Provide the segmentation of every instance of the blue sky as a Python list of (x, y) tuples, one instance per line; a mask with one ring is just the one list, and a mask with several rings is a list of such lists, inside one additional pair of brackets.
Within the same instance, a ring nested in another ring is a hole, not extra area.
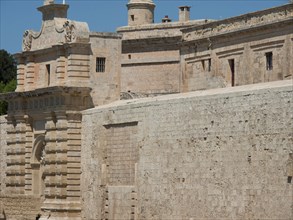
[[(186, 1), (182, 0), (154, 0), (156, 5), (155, 14), (155, 22), (159, 22), (166, 14), (175, 21), (178, 20), (178, 6), (185, 5), (191, 6), (191, 19), (221, 19), (251, 12), (285, 4), (288, 3), (288, 0), (201, 0), (192, 0)], [(43, 4), (43, 0), (0, 0), (1, 18), (0, 45), (0, 49), (4, 49), (11, 53), (15, 53), (21, 51), (22, 34), (25, 30), (30, 29), (39, 31), (41, 27), (41, 14), (35, 9)], [(127, 0), (66, 0), (66, 4), (70, 5), (68, 13), (68, 18), (74, 20), (88, 22), (91, 31), (106, 32), (114, 32), (118, 27), (127, 25), (127, 7), (126, 9)], [(55, 0), (55, 3), (62, 3), (62, 0)]]

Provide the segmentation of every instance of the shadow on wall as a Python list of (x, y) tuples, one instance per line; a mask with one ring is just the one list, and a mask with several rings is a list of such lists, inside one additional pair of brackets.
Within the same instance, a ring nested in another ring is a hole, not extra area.
[(0, 216), (0, 220), (6, 220), (7, 219), (6, 216), (5, 211), (3, 210)]

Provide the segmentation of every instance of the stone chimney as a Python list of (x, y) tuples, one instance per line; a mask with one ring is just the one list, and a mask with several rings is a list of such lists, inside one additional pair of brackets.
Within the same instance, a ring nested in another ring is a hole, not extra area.
[(172, 21), (168, 16), (167, 14), (162, 20), (162, 23), (168, 23)]
[(44, 21), (52, 20), (55, 18), (67, 18), (67, 11), (69, 7), (69, 5), (63, 4), (55, 4), (54, 0), (45, 0), (44, 3), (45, 4), (37, 9), (43, 14), (42, 19)]
[(188, 6), (180, 6), (179, 9), (179, 22), (185, 22), (190, 20), (190, 8), (192, 7)]

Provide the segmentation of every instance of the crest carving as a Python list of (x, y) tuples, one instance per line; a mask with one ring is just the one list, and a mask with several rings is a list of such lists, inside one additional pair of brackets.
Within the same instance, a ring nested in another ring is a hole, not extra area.
[(75, 30), (75, 24), (74, 26), (73, 22), (69, 21), (66, 21), (63, 26), (63, 27), (65, 31), (65, 42), (73, 42), (75, 39), (76, 38), (74, 28)]
[(28, 30), (24, 32), (23, 39), (23, 46), (22, 44), (23, 51), (30, 51), (32, 46), (32, 39), (33, 37), (31, 31)]

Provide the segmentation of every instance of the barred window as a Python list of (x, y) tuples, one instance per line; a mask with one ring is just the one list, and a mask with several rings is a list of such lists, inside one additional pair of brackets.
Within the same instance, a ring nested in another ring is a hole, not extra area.
[(96, 72), (105, 72), (105, 70), (106, 58), (104, 57), (97, 57), (96, 60)]

